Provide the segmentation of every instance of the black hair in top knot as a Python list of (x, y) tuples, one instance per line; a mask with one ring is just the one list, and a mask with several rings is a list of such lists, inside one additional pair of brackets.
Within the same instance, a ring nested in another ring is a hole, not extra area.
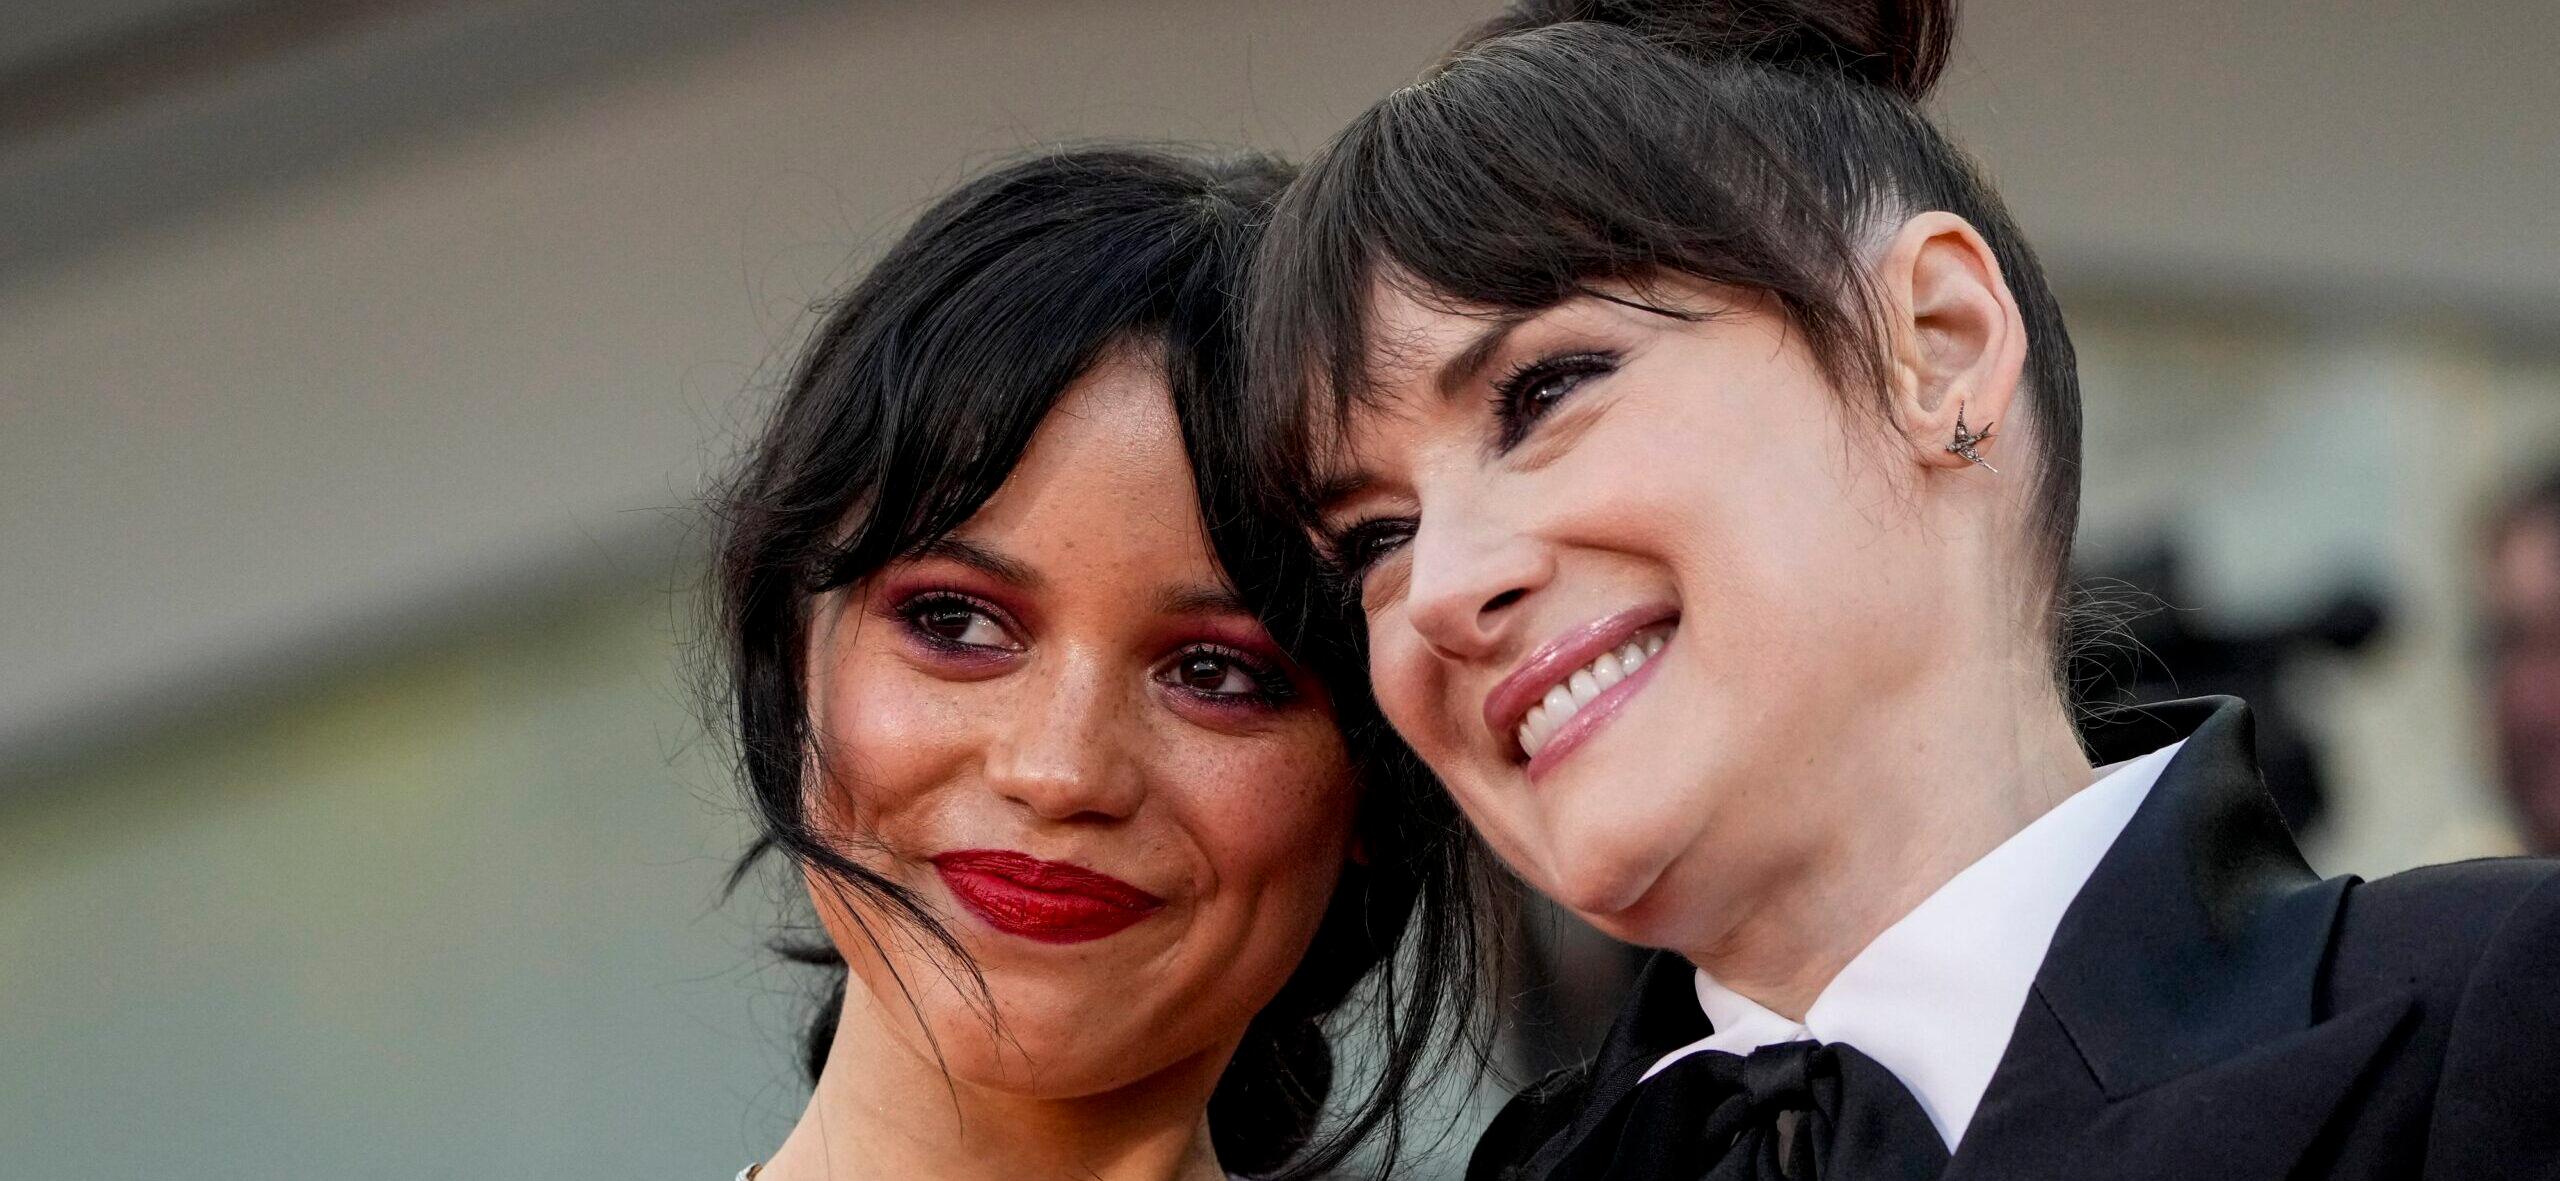
[(1356, 118), (1311, 161), (1274, 207), (1252, 276), (1247, 382), (1254, 429), (1286, 466), (1316, 469), (1353, 410), (1372, 401), (1382, 346), (1372, 304), (1383, 286), (1450, 310), (1534, 314), (1612, 283), (1649, 291), (1662, 279), (1763, 297), (1782, 315), (1848, 406), (1890, 430), (1890, 351), (1867, 270), (1868, 242), (1922, 212), (1952, 212), (1982, 234), (2015, 301), (2027, 337), (2024, 404), (2007, 415), (2014, 457), (2032, 453), (2030, 537), (2050, 605), (2043, 622), (2060, 683), (2065, 572), (2078, 517), (2081, 419), (2076, 361), (2059, 303), (2032, 248), (1991, 185), (1930, 119), (1922, 103), (1950, 55), (1955, 0), (1512, 0), (1509, 10), (1473, 31), (1417, 85), (1392, 93)]
[(1517, 0), (1502, 14), (1473, 29), (1450, 54), (1453, 59), (1501, 36), (1567, 23), (1585, 22), (1622, 27), (1665, 49), (1702, 62), (1741, 59), (1785, 69), (1832, 74), (1879, 87), (1916, 104), (1925, 99), (1943, 72), (1953, 45), (1954, 0)]

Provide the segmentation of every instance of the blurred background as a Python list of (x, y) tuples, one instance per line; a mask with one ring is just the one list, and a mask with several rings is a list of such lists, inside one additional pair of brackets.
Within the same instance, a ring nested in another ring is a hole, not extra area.
[[(723, 0), (14, 0), (0, 16), (0, 1177), (726, 1177), (777, 1142), (803, 1099), (791, 1054), (801, 982), (762, 951), (775, 900), (716, 890), (746, 833), (691, 693), (699, 490), (732, 455), (818, 301), (936, 191), (1024, 146), (1095, 136), (1250, 143), (1299, 153), (1429, 61), (1492, 0), (943, 0), (934, 4)], [(2238, 689), (2263, 706), (2272, 774), (2320, 869), (2367, 874), (2560, 840), (2560, 821), (2521, 826), (2510, 796), (2560, 802), (2560, 494), (2529, 495), (2560, 455), (2560, 27), (2545, 0), (2436, 3), (1972, 0), (1940, 110), (1996, 179), (2051, 266), (2081, 343), (2089, 419), (2083, 570), (2099, 598), (2166, 600), (2083, 669), (2092, 702)], [(1558, 925), (1538, 930), (1556, 972), (1509, 1054), (1523, 1066), (1567, 1056), (1597, 1028), (1614, 952)]]

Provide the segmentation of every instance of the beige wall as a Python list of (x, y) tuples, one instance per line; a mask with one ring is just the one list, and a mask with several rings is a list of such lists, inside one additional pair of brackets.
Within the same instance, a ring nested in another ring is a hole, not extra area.
[(539, 604), (269, 702), (214, 717), (0, 800), (0, 1178), (288, 1178), (726, 1177), (777, 1142), (803, 1101), (789, 1053), (800, 983), (756, 947), (773, 912), (757, 890), (717, 909), (718, 882), (744, 840), (715, 759), (693, 743), (665, 597), (646, 583)]
[[(478, 117), (386, 140), (342, 165), (282, 178), (114, 240), (0, 275), (0, 506), (0, 771), (77, 753), (115, 724), (185, 707), (247, 666), (293, 668), (497, 581), (616, 565), (690, 498), (815, 297), (929, 194), (1007, 150), (1082, 135), (1134, 135), (1307, 147), (1430, 57), (1489, 1), (976, 0), (938, 4), (742, 5), (756, 24), (488, 111), (467, 70), (444, 99)], [(2267, 302), (2350, 329), (2440, 307), (2515, 339), (2548, 341), (2559, 324), (2560, 140), (2546, 130), (2560, 110), (2560, 27), (2540, 0), (2417, 5), (1975, 0), (1943, 102), (1951, 122), (1990, 164), (2067, 289), (2179, 304), (2201, 294)], [(0, 181), (60, 207), (103, 201), (151, 176), (85, 174), (77, 161), (165, 124), (182, 144), (187, 111), (144, 107), (0, 158)], [(545, 7), (530, 0), (422, 4), (373, 50), (409, 61), (437, 40)], [(280, 81), (250, 76), (165, 101), (237, 111)], [(329, 107), (418, 98), (369, 90), (353, 67)], [(291, 107), (267, 125), (218, 133), (262, 141), (297, 135)], [(590, 37), (557, 20), (548, 36), (609, 41), (613, 7), (593, 11)]]
[(931, 194), (1025, 144), (1106, 135), (1305, 146), (1406, 75), (1476, 9), (1461, 3), (1016, 3), (864, 4), (777, 24), (634, 78), (558, 96), (502, 127), (411, 143), (210, 218), (167, 226), (0, 288), (0, 553), (0, 674), (0, 765), (127, 710), (165, 707), (272, 653), (345, 643), (483, 584), (534, 570), (622, 563), (633, 535), (661, 533), (730, 446), (754, 385), (795, 342), (805, 308)]

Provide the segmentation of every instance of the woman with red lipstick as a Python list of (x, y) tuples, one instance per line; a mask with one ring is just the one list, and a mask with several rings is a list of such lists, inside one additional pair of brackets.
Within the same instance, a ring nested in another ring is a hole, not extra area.
[[(1379, 751), (1345, 616), (1312, 588), (1313, 555), (1295, 524), (1246, 497), (1233, 309), (1261, 208), (1285, 176), (1270, 160), (1207, 161), (1121, 148), (1044, 154), (972, 182), (935, 204), (826, 317), (723, 503), (717, 603), (746, 784), (766, 852), (781, 853), (811, 897), (825, 942), (802, 952), (835, 982), (806, 1044), (814, 1091), (797, 1127), (752, 1175), (760, 1180), (1303, 1177), (1331, 1169), (1374, 1133), (1392, 1163), (1403, 1092), (1470, 1008), (1472, 878), (1467, 843), (1445, 799), (1391, 750)], [(1384, 1056), (1371, 1087), (1334, 1097), (1328, 1020), (1355, 995)]]
[(1496, 851), (1532, 884), (1608, 933), (1659, 950), (1595, 1063), (1525, 1091), (1480, 1144), (1471, 1174), (1489, 1178), (2550, 1177), (2560, 1166), (2560, 865), (2485, 861), (2364, 884), (2307, 869), (2256, 777), (2246, 707), (2228, 700), (2171, 704), (2079, 734), (2060, 682), (2063, 578), (2078, 501), (2079, 411), (2070, 340), (2034, 254), (1996, 195), (1921, 109), (1953, 37), (1947, 0), (1521, 0), (1414, 85), (1355, 119), (1280, 200), (1258, 264), (1253, 375), (1272, 448), (1303, 463), (1309, 515), (1357, 589), (1378, 702)]

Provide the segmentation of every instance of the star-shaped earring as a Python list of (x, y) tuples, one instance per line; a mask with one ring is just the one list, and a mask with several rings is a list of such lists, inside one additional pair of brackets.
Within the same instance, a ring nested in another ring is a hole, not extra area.
[(1954, 440), (1944, 449), (1997, 475), (1999, 470), (1980, 455), (1977, 449), (1977, 444), (1992, 441), (1997, 423), (1986, 423), (1983, 429), (1978, 432), (1969, 430), (1965, 422), (1963, 404), (1960, 402)]

